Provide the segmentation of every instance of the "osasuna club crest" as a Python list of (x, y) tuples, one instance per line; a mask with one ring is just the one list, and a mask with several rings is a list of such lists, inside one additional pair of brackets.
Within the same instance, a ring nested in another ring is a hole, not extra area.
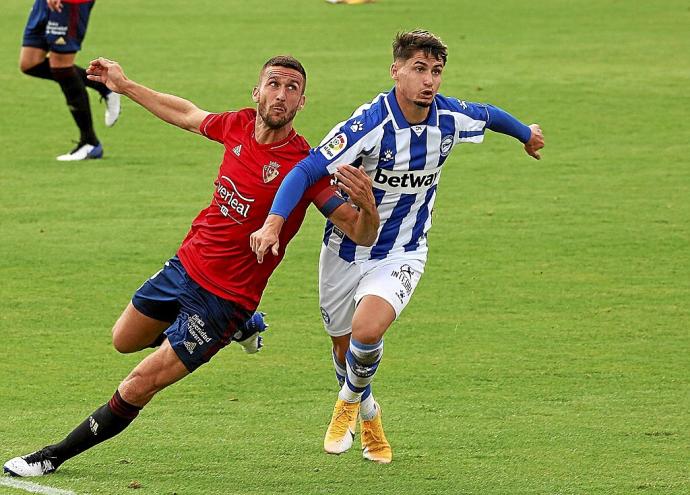
[(267, 165), (263, 165), (263, 179), (264, 183), (268, 183), (274, 179), (279, 175), (279, 170), (277, 169), (281, 166), (277, 163), (272, 161)]

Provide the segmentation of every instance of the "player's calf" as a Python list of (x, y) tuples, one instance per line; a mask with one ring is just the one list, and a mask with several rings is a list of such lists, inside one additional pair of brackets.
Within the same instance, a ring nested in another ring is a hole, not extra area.
[(110, 401), (95, 411), (72, 431), (67, 437), (60, 442), (46, 447), (29, 455), (14, 458), (5, 463), (3, 471), (13, 476), (27, 477), (42, 476), (54, 472), (62, 463), (88, 449), (122, 432), (137, 416), (142, 408), (129, 403), (123, 399), (117, 390)]

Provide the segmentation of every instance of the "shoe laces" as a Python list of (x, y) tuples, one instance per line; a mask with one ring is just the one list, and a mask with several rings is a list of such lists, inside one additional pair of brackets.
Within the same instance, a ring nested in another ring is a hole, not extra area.
[(362, 428), (362, 434), (367, 445), (373, 445), (377, 449), (381, 449), (385, 447), (387, 443), (380, 421), (371, 420), (373, 421), (367, 421), (370, 427), (368, 428)]
[(343, 407), (337, 414), (333, 422), (337, 428), (334, 428), (336, 434), (342, 434), (349, 430), (349, 426), (352, 419), (350, 416), (350, 409), (347, 407)]
[(23, 457), (23, 458), (27, 464), (40, 464), (43, 472), (46, 473), (51, 471), (55, 469), (52, 460), (57, 458), (49, 456), (43, 449), (38, 451)]

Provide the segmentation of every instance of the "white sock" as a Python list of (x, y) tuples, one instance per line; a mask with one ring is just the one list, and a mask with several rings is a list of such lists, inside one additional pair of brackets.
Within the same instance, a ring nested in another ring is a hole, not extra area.
[(373, 394), (369, 394), (367, 398), (362, 401), (360, 407), (360, 415), (363, 420), (372, 420), (377, 414), (377, 410), (376, 402), (374, 399)]

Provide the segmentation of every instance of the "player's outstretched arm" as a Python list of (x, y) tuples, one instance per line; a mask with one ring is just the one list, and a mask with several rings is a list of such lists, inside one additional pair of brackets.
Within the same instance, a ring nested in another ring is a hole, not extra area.
[(103, 83), (111, 90), (124, 95), (142, 106), (161, 119), (180, 128), (196, 133), (200, 133), (199, 127), (204, 119), (210, 113), (200, 109), (189, 101), (173, 95), (157, 92), (133, 81), (126, 77), (120, 65), (116, 62), (101, 57), (90, 62), (87, 72), (89, 79)]
[(372, 188), (372, 180), (364, 171), (363, 167), (356, 168), (349, 165), (341, 165), (334, 175), (337, 179), (339, 188), (346, 193), (359, 210), (353, 208), (348, 204), (344, 204), (334, 210), (328, 218), (355, 243), (364, 246), (372, 246), (376, 241), (380, 220)]

